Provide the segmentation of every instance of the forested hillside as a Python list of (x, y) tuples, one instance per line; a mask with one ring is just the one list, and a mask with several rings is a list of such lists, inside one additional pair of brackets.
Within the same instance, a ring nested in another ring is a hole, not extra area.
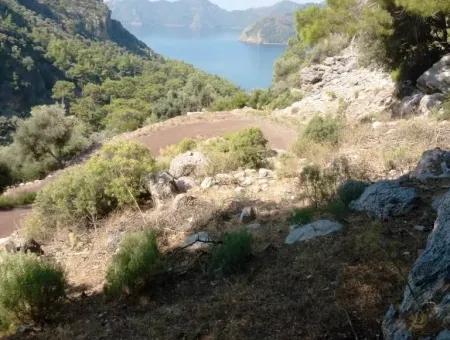
[(290, 38), (295, 35), (295, 26), (292, 13), (282, 16), (274, 16), (265, 18), (246, 28), (242, 33), (240, 39), (241, 41), (254, 44), (287, 44)]
[[(146, 121), (156, 121), (191, 111), (198, 111), (213, 105), (216, 101), (235, 96), (240, 93), (235, 86), (217, 77), (198, 71), (191, 66), (180, 62), (166, 60), (156, 54), (123, 28), (119, 22), (110, 19), (110, 10), (99, 0), (68, 1), (62, 0), (0, 0), (0, 137), (3, 144), (12, 142), (11, 132), (18, 128), (13, 145), (0, 151), (0, 160), (9, 165), (15, 179), (35, 178), (59, 166), (90, 143), (92, 134), (100, 132), (117, 133), (138, 128)], [(54, 137), (53, 144), (36, 147), (36, 141), (43, 141), (38, 130), (45, 130), (45, 126), (65, 126)], [(60, 103), (60, 108), (37, 108), (31, 122), (18, 120), (29, 116), (33, 106)], [(81, 144), (70, 138), (73, 132), (89, 141)]]

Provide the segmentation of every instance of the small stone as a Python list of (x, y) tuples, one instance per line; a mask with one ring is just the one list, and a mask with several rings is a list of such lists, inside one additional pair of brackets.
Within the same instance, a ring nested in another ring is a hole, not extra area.
[(264, 178), (271, 177), (272, 173), (271, 171), (267, 169), (261, 168), (260, 170), (259, 168), (258, 174), (260, 178)]
[(321, 236), (325, 236), (338, 231), (344, 227), (341, 224), (333, 221), (325, 220), (320, 220), (315, 222), (298, 228), (294, 228), (286, 238), (285, 243), (289, 245), (299, 242), (307, 241)]
[(421, 232), (425, 231), (426, 228), (424, 226), (420, 225), (416, 225), (415, 227), (414, 225), (414, 229)]
[(210, 177), (206, 177), (208, 178), (205, 178), (201, 184), (201, 187), (204, 189), (208, 189), (215, 185), (216, 184), (214, 178)]
[(252, 185), (253, 183), (253, 179), (249, 177), (245, 178), (242, 182), (241, 180), (240, 184), (242, 187), (247, 187)]
[(189, 249), (193, 250), (197, 250), (209, 247), (210, 245), (209, 241), (210, 242), (212, 241), (208, 233), (204, 231), (202, 231), (189, 236), (186, 238), (182, 245), (182, 247), (188, 247), (189, 245)]

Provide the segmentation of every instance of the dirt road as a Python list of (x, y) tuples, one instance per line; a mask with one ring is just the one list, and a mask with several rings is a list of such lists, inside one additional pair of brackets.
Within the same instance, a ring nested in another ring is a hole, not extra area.
[[(245, 128), (254, 127), (259, 127), (267, 138), (272, 149), (286, 150), (292, 144), (295, 139), (297, 134), (295, 129), (275, 122), (263, 117), (229, 113), (218, 113), (214, 114), (200, 114), (189, 116), (181, 116), (150, 126), (145, 127), (136, 131), (115, 137), (114, 140), (135, 140), (141, 142), (151, 151), (154, 156), (158, 156), (161, 150), (170, 145), (175, 144), (185, 138), (198, 138), (205, 139), (220, 136), (230, 132), (234, 132)], [(8, 211), (0, 211), (0, 238), (8, 235), (21, 224), (19, 223), (30, 209), (15, 209)], [(8, 190), (6, 194), (11, 195), (23, 192), (35, 192), (41, 189), (50, 181), (57, 177), (63, 170), (56, 172), (47, 178), (39, 181), (30, 182), (19, 187)]]

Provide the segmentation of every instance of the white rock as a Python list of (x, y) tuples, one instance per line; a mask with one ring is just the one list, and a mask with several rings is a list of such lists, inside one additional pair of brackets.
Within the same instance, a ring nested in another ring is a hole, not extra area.
[(201, 186), (204, 189), (208, 189), (215, 185), (216, 184), (214, 178), (210, 177), (207, 177), (202, 181)]
[(344, 227), (341, 224), (333, 221), (325, 220), (320, 220), (313, 223), (298, 227), (293, 229), (287, 237), (285, 243), (290, 245), (299, 242), (310, 240), (321, 236), (325, 236), (338, 231)]

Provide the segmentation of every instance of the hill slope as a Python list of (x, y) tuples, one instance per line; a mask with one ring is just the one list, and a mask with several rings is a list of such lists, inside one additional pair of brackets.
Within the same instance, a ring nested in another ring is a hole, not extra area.
[(286, 15), (275, 17), (267, 17), (246, 28), (241, 35), (240, 40), (247, 43), (258, 44), (287, 44), (290, 38), (295, 35), (295, 27), (293, 17), (290, 13)]
[[(83, 112), (90, 111), (99, 111), (103, 106), (111, 104), (111, 96), (86, 103), (86, 87), (93, 85), (100, 85), (107, 81), (121, 81), (127, 78), (138, 91), (113, 94), (116, 99), (136, 100), (138, 95), (148, 109), (144, 111), (160, 116), (164, 113), (172, 116), (191, 110), (199, 110), (208, 105), (225, 92), (232, 93), (237, 90), (234, 86), (216, 77), (210, 77), (185, 64), (164, 60), (122, 27), (119, 22), (111, 19), (111, 12), (101, 0), (84, 0), (74, 3), (64, 0), (0, 0), (0, 97), (0, 117), (27, 116), (32, 106), (52, 103), (52, 88), (59, 79), (72, 82), (75, 88), (71, 96), (75, 95), (70, 106)], [(3, 118), (0, 122), (0, 135), (5, 136), (14, 127), (10, 119)], [(170, 99), (170, 109), (165, 99), (167, 95), (178, 98), (177, 100)], [(189, 90), (183, 87), (195, 78), (196, 85), (191, 83)], [(199, 97), (201, 91), (203, 100), (193, 104)], [(96, 113), (100, 119), (107, 113)], [(208, 85), (208, 94), (201, 90)], [(183, 98), (189, 98), (189, 104)], [(146, 75), (146, 79), (138, 78)], [(80, 102), (86, 104), (79, 107)]]

